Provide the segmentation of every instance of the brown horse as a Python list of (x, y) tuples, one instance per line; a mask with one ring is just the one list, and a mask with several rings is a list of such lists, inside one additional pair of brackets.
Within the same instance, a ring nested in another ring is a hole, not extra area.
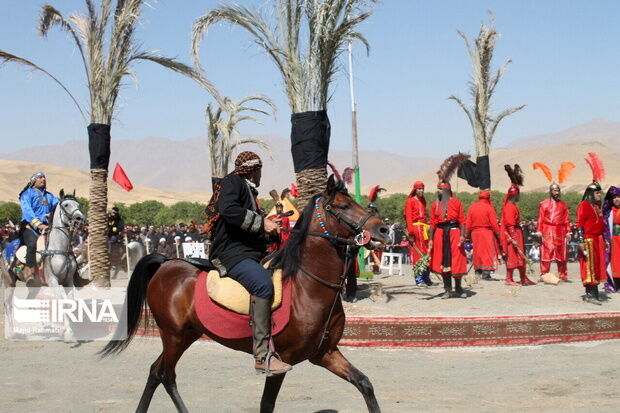
[[(345, 316), (339, 294), (342, 283), (346, 251), (356, 237), (360, 241), (360, 234), (377, 242), (389, 243), (388, 229), (378, 215), (370, 213), (352, 200), (342, 183), (338, 182), (331, 175), (325, 192), (311, 199), (296, 225), (296, 229), (283, 249), (272, 259), (272, 267), (283, 269), (285, 277), (291, 277), (292, 291), (290, 320), (285, 329), (274, 337), (275, 347), (283, 361), (293, 365), (306, 360), (323, 367), (353, 384), (363, 394), (369, 412), (380, 412), (371, 381), (342, 355), (337, 345), (343, 333)], [(197, 317), (194, 300), (195, 281), (200, 270), (185, 261), (175, 260), (164, 261), (162, 256), (152, 254), (141, 258), (134, 271), (127, 289), (128, 334), (126, 339), (110, 341), (100, 353), (105, 356), (122, 351), (129, 344), (138, 324), (145, 299), (159, 328), (164, 350), (152, 365), (137, 411), (146, 412), (156, 388), (162, 383), (180, 413), (188, 411), (177, 390), (175, 366), (186, 349), (204, 334), (227, 347), (252, 354), (252, 339), (223, 339), (205, 329)], [(285, 374), (267, 377), (260, 405), (260, 412), (272, 412)]]

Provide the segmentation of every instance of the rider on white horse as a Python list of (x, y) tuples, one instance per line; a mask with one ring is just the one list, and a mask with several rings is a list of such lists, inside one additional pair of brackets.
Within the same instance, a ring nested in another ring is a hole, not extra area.
[(26, 245), (26, 261), (24, 271), (24, 279), (27, 286), (34, 286), (37, 282), (36, 273), (36, 259), (37, 239), (48, 227), (49, 214), (58, 203), (58, 199), (52, 194), (46, 190), (46, 177), (43, 172), (39, 172), (32, 175), (28, 183), (20, 193), (19, 197), (22, 214), (20, 234), (20, 238), (23, 244)]

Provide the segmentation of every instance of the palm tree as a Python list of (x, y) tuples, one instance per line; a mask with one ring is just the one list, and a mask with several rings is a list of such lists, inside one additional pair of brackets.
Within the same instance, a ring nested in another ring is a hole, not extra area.
[[(501, 120), (525, 107), (525, 105), (506, 109), (494, 116), (491, 113), (491, 100), (497, 84), (511, 62), (509, 58), (493, 75), (491, 71), (491, 65), (496, 39), (500, 34), (495, 28), (494, 16), (490, 13), (490, 24), (488, 28), (483, 22), (480, 31), (473, 45), (462, 31), (456, 31), (464, 39), (472, 64), (472, 80), (468, 83), (473, 104), (469, 107), (460, 99), (452, 95), (449, 99), (454, 100), (465, 112), (471, 124), (478, 162), (484, 170), (476, 170), (481, 185), (480, 189), (490, 189), (490, 177), (488, 157), (494, 135)], [(481, 180), (481, 176), (487, 178)]]
[(208, 144), (210, 153), (212, 178), (216, 179), (222, 178), (228, 173), (228, 169), (232, 155), (239, 146), (247, 144), (255, 144), (269, 150), (269, 145), (259, 138), (241, 138), (238, 133), (238, 127), (241, 122), (246, 121), (261, 122), (253, 116), (244, 114), (246, 111), (269, 116), (270, 112), (246, 104), (253, 101), (259, 101), (268, 105), (271, 110), (271, 114), (275, 114), (276, 108), (273, 102), (267, 97), (260, 95), (249, 95), (235, 102), (228, 98), (223, 98), (224, 104), (216, 107), (209, 103), (206, 110), (206, 117), (208, 124)]
[[(236, 5), (223, 5), (198, 18), (194, 24), (192, 51), (195, 65), (200, 68), (199, 50), (203, 37), (215, 23), (223, 21), (242, 27), (254, 37), (256, 42), (274, 63), (281, 74), (284, 87), (287, 94), (292, 115), (291, 149), (299, 188), (300, 209), (312, 195), (323, 190), (327, 179), (326, 169), (330, 127), (326, 112), (332, 83), (339, 70), (338, 57), (350, 39), (359, 40), (368, 47), (368, 42), (355, 28), (371, 15), (366, 6), (376, 0), (272, 0), (274, 22), (259, 11)], [(302, 30), (303, 21), (308, 26)]]
[[(132, 64), (144, 60), (157, 63), (167, 68), (190, 77), (197, 81), (220, 101), (218, 93), (200, 73), (189, 66), (170, 58), (159, 55), (153, 50), (141, 50), (140, 44), (135, 37), (135, 28), (140, 16), (144, 0), (118, 0), (114, 9), (110, 0), (102, 0), (98, 11), (93, 0), (85, 0), (87, 15), (75, 13), (66, 18), (56, 9), (50, 5), (42, 6), (39, 28), (40, 35), (45, 37), (51, 28), (55, 26), (66, 32), (75, 43), (85, 72), (89, 95), (88, 110), (83, 110), (76, 100), (70, 95), (84, 117), (88, 114), (90, 124), (88, 126), (91, 173), (89, 223), (90, 268), (94, 284), (103, 287), (110, 287), (110, 266), (107, 241), (107, 180), (110, 149), (110, 127), (118, 106), (117, 99), (124, 80), (127, 76), (133, 77)], [(49, 73), (31, 61), (0, 50), (0, 63), (15, 62), (49, 75), (68, 92), (64, 85)]]

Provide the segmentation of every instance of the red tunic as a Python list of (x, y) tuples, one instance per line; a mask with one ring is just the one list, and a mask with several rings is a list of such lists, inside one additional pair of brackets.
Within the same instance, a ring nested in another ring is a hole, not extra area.
[(538, 217), (538, 226), (537, 231), (542, 234), (541, 253), (541, 262), (552, 261), (565, 262), (567, 248), (566, 235), (571, 232), (570, 228), (569, 213), (566, 203), (562, 200), (556, 201), (550, 198), (544, 200), (540, 203)]
[(409, 248), (412, 266), (415, 265), (420, 258), (428, 252), (428, 239), (426, 206), (426, 202), (424, 198), (421, 200), (414, 196), (411, 196), (406, 201), (404, 211), (408, 234), (415, 239), (412, 246), (413, 247)]
[(470, 205), (467, 216), (466, 223), (466, 230), (471, 233), (471, 237), (473, 246), (473, 262), (475, 270), (490, 271), (495, 271), (497, 267), (497, 262), (498, 248), (494, 233), (499, 233), (499, 227), (496, 213), (492, 205), (488, 199), (482, 199)]
[(522, 230), (520, 226), (520, 212), (518, 206), (514, 203), (510, 202), (506, 202), (502, 209), (501, 219), (500, 238), (504, 252), (506, 255), (506, 267), (509, 269), (519, 268), (520, 267), (525, 266), (526, 262), (522, 255), (509, 240), (509, 237), (517, 242), (519, 250), (523, 253), (525, 252)]
[[(610, 264), (612, 277), (616, 278), (620, 278), (620, 208), (613, 206), (610, 213), (611, 221), (611, 238), (610, 236), (611, 244), (611, 260)], [(620, 286), (616, 285), (616, 288), (619, 288)]]
[(586, 254), (580, 254), (579, 258), (581, 278), (584, 285), (596, 285), (607, 279), (606, 268), (605, 245), (603, 234), (604, 230), (604, 221), (599, 206), (586, 201), (582, 201), (577, 208), (577, 227), (582, 228), (584, 233), (585, 247)]
[[(460, 226), (464, 224), (465, 220), (462, 203), (457, 198), (450, 198), (447, 205), (446, 215), (443, 215), (442, 201), (436, 201), (431, 204), (430, 213), (430, 226), (434, 230), (433, 241), (433, 245), (431, 253), (431, 262), (430, 267), (433, 272), (440, 274), (450, 271), (453, 276), (461, 276), (467, 274), (467, 263), (464, 246), (460, 244)], [(449, 231), (450, 266), (443, 265), (444, 254), (443, 249), (444, 231)], [(449, 222), (454, 222), (454, 226), (450, 227)]]

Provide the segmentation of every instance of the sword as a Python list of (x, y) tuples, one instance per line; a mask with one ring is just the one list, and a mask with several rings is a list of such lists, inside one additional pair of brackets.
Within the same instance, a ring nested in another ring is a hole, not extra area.
[(532, 274), (531, 265), (531, 261), (524, 253), (518, 245), (518, 244), (510, 235), (507, 231), (504, 231), (504, 232), (508, 239), (521, 257), (525, 260), (526, 264), (526, 270), (529, 274), (530, 275)]

